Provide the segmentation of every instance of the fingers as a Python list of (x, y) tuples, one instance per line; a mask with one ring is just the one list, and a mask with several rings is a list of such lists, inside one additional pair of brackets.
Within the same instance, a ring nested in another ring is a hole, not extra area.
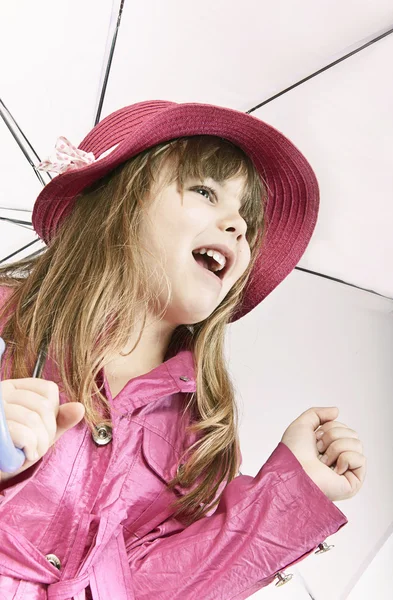
[(56, 420), (52, 400), (25, 389), (26, 390), (16, 390), (12, 397), (12, 402), (8, 402), (4, 403), (4, 411), (11, 437), (13, 442), (16, 447), (23, 449), (28, 461), (36, 461), (44, 455), (52, 444), (56, 429)]
[(338, 440), (332, 442), (327, 448), (321, 458), (321, 460), (325, 465), (330, 466), (335, 462), (338, 461), (339, 456), (343, 453), (352, 452), (358, 453), (361, 455), (363, 452), (363, 447), (362, 443), (359, 439), (353, 438), (347, 437), (349, 438), (342, 438)]
[(348, 481), (352, 491), (351, 495), (346, 497), (352, 497), (358, 492), (365, 478), (367, 460), (363, 453), (363, 445), (359, 438), (358, 433), (344, 424), (336, 421), (332, 421), (323, 424), (316, 432), (317, 446), (318, 451), (324, 454), (319, 457), (326, 466), (330, 467), (334, 466), (334, 472), (345, 477)]
[(338, 458), (335, 472), (346, 477), (350, 484), (353, 491), (353, 495), (355, 495), (361, 486), (365, 478), (366, 472), (366, 466), (367, 460), (364, 455), (353, 451), (345, 451)]
[(321, 425), (327, 422), (332, 421), (338, 416), (339, 412), (338, 407), (313, 407), (308, 409), (301, 414), (292, 424), (304, 424), (313, 427), (313, 431), (314, 430)]
[(319, 430), (324, 434), (320, 437), (318, 436), (317, 448), (319, 452), (323, 453), (332, 443), (340, 439), (347, 438), (354, 438), (359, 439), (357, 432), (341, 424), (334, 422), (331, 427), (331, 428), (326, 431), (322, 431), (327, 428), (325, 426)]
[(321, 432), (325, 433), (324, 432), (334, 427), (338, 427), (349, 428), (347, 425), (340, 422), (333, 420), (335, 421), (330, 421), (325, 423), (318, 428), (315, 432), (315, 434), (319, 434)]
[[(52, 399), (37, 395), (36, 393), (28, 390), (17, 390), (12, 397), (12, 401), (5, 406), (5, 410), (6, 418), (13, 418), (10, 413), (10, 407), (19, 406), (35, 412), (41, 420), (47, 431), (50, 439), (52, 441), (56, 433), (57, 426), (56, 421), (56, 412), (54, 412), (53, 403)], [(38, 423), (37, 419), (32, 415), (26, 414), (27, 421), (16, 419), (15, 420), (25, 425), (33, 427)], [(19, 410), (18, 415), (22, 414)]]
[(25, 393), (34, 394), (44, 398), (50, 402), (52, 409), (57, 414), (59, 406), (59, 390), (58, 386), (55, 382), (38, 378), (23, 378), (21, 379), (5, 380), (1, 382), (3, 393), (3, 401), (6, 396), (8, 402), (17, 403), (19, 402), (15, 399), (22, 397), (23, 398)]
[(38, 438), (36, 430), (34, 430), (16, 421), (11, 420), (7, 422), (11, 438), (15, 446), (22, 449), (24, 451), (27, 461), (37, 461), (40, 457), (38, 453)]
[(355, 451), (349, 451), (349, 450), (340, 454), (337, 460), (336, 472), (342, 473), (348, 470), (354, 471), (358, 471), (358, 474), (366, 470), (366, 457), (362, 454)]

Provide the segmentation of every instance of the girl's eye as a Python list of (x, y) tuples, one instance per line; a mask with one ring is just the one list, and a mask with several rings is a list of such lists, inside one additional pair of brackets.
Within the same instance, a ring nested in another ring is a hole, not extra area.
[(214, 191), (210, 188), (206, 186), (199, 186), (192, 188), (192, 190), (197, 192), (209, 199), (216, 199), (216, 197)]
[[(190, 188), (192, 192), (193, 191), (200, 193), (200, 195), (203, 195), (210, 200), (212, 199), (216, 202), (218, 202), (217, 196), (214, 190), (211, 188), (207, 186), (195, 186), (197, 187)], [(243, 217), (242, 217), (245, 222), (247, 226), (249, 225), (247, 220)]]

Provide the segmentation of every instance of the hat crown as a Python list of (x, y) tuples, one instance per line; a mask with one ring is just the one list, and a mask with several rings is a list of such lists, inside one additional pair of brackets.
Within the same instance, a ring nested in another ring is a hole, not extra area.
[(153, 117), (158, 113), (177, 105), (175, 102), (156, 100), (151, 101), (145, 101), (124, 107), (111, 113), (101, 121), (87, 134), (78, 147), (86, 152), (93, 152), (96, 157), (101, 155), (104, 151), (121, 142), (132, 134), (139, 126)]

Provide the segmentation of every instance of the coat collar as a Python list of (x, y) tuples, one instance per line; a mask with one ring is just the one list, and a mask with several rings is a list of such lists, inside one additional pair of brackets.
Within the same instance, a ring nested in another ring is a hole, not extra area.
[[(178, 393), (191, 393), (196, 391), (195, 370), (195, 364), (192, 351), (188, 350), (180, 350), (176, 355), (168, 359), (147, 373), (133, 378), (130, 380), (114, 399), (112, 398), (106, 376), (104, 376), (104, 386), (107, 397), (114, 405), (118, 409), (129, 409), (130, 403), (134, 409), (145, 405), (167, 395)], [(104, 374), (102, 369), (99, 376)]]
[[(147, 373), (131, 379), (113, 400), (109, 387), (108, 382), (103, 369), (99, 370), (96, 381), (99, 388), (103, 383), (106, 397), (115, 408), (129, 410), (130, 406), (136, 408), (147, 404), (168, 395), (178, 393), (191, 393), (196, 391), (196, 377), (194, 357), (192, 351), (183, 349), (178, 351), (174, 356), (168, 359)], [(48, 355), (41, 378), (53, 381), (60, 385), (60, 375), (56, 362)]]

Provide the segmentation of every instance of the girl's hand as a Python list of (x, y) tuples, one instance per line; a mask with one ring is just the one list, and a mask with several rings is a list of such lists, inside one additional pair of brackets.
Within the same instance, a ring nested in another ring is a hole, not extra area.
[[(284, 433), (281, 440), (294, 454), (308, 475), (319, 488), (330, 500), (335, 501), (351, 498), (358, 492), (362, 485), (366, 474), (366, 459), (363, 453), (363, 446), (356, 431), (343, 424), (335, 421), (340, 411), (337, 407), (313, 407), (302, 413), (296, 420), (291, 423)], [(316, 443), (322, 440), (322, 446), (319, 452)], [(317, 432), (321, 432), (322, 436), (317, 438)], [(336, 463), (335, 469), (330, 468)]]
[(57, 383), (39, 378), (22, 378), (1, 381), (4, 410), (9, 431), (15, 447), (22, 448), (27, 458), (21, 468), (12, 473), (0, 472), (0, 482), (9, 480), (38, 462), (53, 444), (69, 429), (79, 423), (84, 416), (85, 410), (83, 404), (76, 402), (69, 402), (63, 405), (59, 405), (59, 391)]

